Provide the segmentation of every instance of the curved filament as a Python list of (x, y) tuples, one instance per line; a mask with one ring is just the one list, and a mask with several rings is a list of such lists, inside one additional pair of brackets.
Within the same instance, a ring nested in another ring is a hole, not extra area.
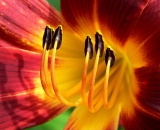
[(56, 53), (57, 43), (58, 45), (57, 41), (55, 41), (54, 48), (52, 53), (51, 68), (51, 78), (53, 89), (57, 98), (58, 98), (61, 103), (62, 101), (62, 103), (67, 105), (70, 106), (78, 106), (82, 101), (80, 98), (79, 100), (75, 102), (71, 102), (65, 99), (61, 94), (56, 83), (55, 76), (55, 61)]
[(84, 103), (87, 104), (86, 90), (86, 80), (87, 72), (89, 57), (89, 52), (88, 50), (86, 56), (85, 60), (83, 73), (82, 80), (82, 85), (81, 89), (82, 97)]
[(96, 75), (98, 66), (99, 58), (100, 54), (100, 50), (98, 49), (96, 57), (94, 66), (92, 74), (90, 88), (89, 89), (88, 102), (88, 107), (91, 112), (95, 112), (96, 111), (93, 106), (93, 99), (94, 87)]
[(56, 98), (55, 97), (54, 93), (51, 87), (52, 86), (51, 81), (47, 78), (49, 74), (48, 71), (48, 55), (49, 51), (47, 51), (46, 46), (47, 48), (47, 44), (45, 44), (42, 55), (42, 57), (40, 69), (40, 77), (42, 85), (43, 88), (47, 95), (52, 98)]

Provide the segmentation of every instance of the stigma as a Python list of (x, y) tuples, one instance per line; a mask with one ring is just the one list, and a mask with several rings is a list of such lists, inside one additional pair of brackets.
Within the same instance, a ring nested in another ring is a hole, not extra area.
[[(117, 93), (114, 93), (114, 89), (110, 97), (108, 97), (108, 92), (109, 74), (111, 67), (114, 65), (115, 61), (115, 56), (113, 51), (109, 46), (105, 48), (104, 44), (103, 37), (99, 32), (95, 32), (95, 51), (96, 55), (94, 59), (95, 59), (92, 71), (92, 73), (90, 81), (90, 86), (87, 90), (86, 82), (88, 70), (88, 65), (90, 60), (94, 58), (93, 53), (94, 53), (92, 40), (90, 36), (86, 36), (86, 38), (84, 41), (84, 55), (85, 53), (84, 67), (82, 75), (81, 86), (80, 85), (81, 93), (81, 98), (74, 102), (70, 101), (67, 100), (61, 93), (56, 82), (55, 67), (56, 51), (61, 48), (62, 40), (62, 26), (58, 26), (54, 31), (54, 29), (49, 27), (50, 26), (46, 26), (44, 32), (42, 45), (43, 47), (42, 59), (40, 69), (40, 75), (42, 86), (47, 95), (52, 98), (56, 98), (62, 103), (68, 106), (78, 106), (81, 104), (85, 104), (91, 112), (95, 112), (99, 110), (103, 104), (104, 108), (109, 109), (114, 105), (115, 100), (111, 100), (114, 99), (117, 95)], [(100, 58), (104, 58), (103, 59), (106, 65), (106, 70), (104, 78), (103, 93), (103, 103), (97, 103), (97, 105), (94, 105), (93, 100), (93, 94), (95, 89), (94, 87), (96, 78), (97, 70), (99, 63)], [(51, 62), (51, 70), (49, 71), (48, 67), (48, 63), (49, 51), (52, 51)], [(50, 75), (50, 78), (48, 78), (48, 75)], [(104, 49), (105, 51), (105, 57), (104, 54)]]

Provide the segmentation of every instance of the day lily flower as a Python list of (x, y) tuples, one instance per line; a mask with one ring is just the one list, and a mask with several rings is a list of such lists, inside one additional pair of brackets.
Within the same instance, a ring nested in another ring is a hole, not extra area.
[(0, 0), (0, 96), (0, 129), (21, 129), (44, 123), (69, 108), (74, 106), (75, 108), (65, 128), (67, 130), (117, 130), (119, 120), (121, 120), (126, 130), (155, 130), (160, 129), (160, 39), (160, 0), (154, 0), (83, 0), (79, 1), (71, 0), (61, 0), (61, 14), (43, 0), (29, 0), (25, 1), (21, 0)]

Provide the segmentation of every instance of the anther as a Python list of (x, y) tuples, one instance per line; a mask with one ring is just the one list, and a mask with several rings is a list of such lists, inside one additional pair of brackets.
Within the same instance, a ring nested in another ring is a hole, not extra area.
[(87, 36), (85, 42), (85, 48), (84, 50), (85, 54), (86, 57), (87, 53), (88, 51), (89, 53), (89, 58), (92, 59), (93, 57), (93, 47), (91, 39), (89, 36)]
[(51, 49), (50, 48), (51, 42), (51, 38), (54, 33), (54, 31), (50, 28), (47, 26), (46, 26), (43, 37), (43, 49), (46, 43), (47, 44), (46, 47), (47, 50)]
[(106, 66), (108, 63), (109, 57), (111, 61), (110, 66), (111, 68), (113, 66), (115, 62), (115, 58), (114, 54), (112, 50), (109, 49), (111, 48), (107, 48), (106, 51), (105, 60)]
[(99, 48), (100, 52), (100, 57), (104, 56), (103, 55), (104, 49), (104, 42), (102, 38), (102, 35), (97, 32), (96, 31), (95, 38), (95, 46), (96, 54)]
[(59, 25), (57, 29), (56, 29), (54, 34), (52, 38), (51, 45), (51, 49), (54, 48), (55, 45), (54, 45), (57, 41), (57, 45), (56, 49), (59, 49), (61, 45), (62, 41), (62, 27), (60, 26)]

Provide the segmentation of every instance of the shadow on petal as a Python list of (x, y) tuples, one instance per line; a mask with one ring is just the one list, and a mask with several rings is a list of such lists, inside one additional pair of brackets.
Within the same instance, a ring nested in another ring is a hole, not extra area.
[(60, 104), (56, 99), (52, 99), (46, 96), (41, 86), (41, 83), (39, 77), (39, 66), (41, 65), (38, 65), (40, 59), (40, 55), (39, 54), (12, 48), (7, 49), (1, 48), (0, 57), (0, 109), (1, 113), (0, 114), (0, 129), (10, 129), (14, 130), (26, 128), (31, 126), (40, 124), (45, 122), (57, 115), (66, 109), (67, 109), (64, 105)]

